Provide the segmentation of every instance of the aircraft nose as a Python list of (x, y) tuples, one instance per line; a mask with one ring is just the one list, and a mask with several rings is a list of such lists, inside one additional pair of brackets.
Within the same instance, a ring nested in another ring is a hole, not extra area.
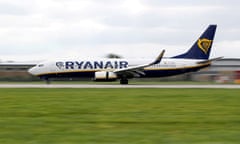
[(36, 69), (37, 68), (33, 67), (29, 69), (28, 72), (29, 73), (32, 75), (36, 75), (37, 73), (36, 74)]

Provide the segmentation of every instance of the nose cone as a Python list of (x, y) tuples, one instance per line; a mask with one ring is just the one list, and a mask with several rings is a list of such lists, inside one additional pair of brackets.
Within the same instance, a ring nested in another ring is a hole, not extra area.
[(37, 75), (37, 72), (35, 67), (33, 67), (29, 69), (28, 72), (29, 73), (32, 75)]

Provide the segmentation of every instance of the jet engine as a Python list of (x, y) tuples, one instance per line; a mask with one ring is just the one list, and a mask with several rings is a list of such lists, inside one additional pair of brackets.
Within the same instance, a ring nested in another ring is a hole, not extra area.
[(95, 81), (113, 81), (117, 80), (117, 76), (114, 72), (102, 71), (98, 71), (100, 72), (95, 72)]

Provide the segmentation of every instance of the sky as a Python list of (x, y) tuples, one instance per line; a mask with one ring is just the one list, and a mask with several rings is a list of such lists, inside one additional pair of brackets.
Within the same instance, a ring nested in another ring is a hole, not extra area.
[(170, 57), (187, 51), (209, 24), (217, 24), (218, 26), (212, 50), (211, 57), (240, 58), (240, 0), (203, 0), (199, 1), (185, 0), (170, 0), (166, 1), (156, 0), (123, 0), (119, 1), (115, 0), (10, 0), (0, 0), (0, 61), (13, 60), (44, 60), (58, 58), (100, 58), (109, 53), (113, 53), (118, 54), (126, 58), (154, 58), (164, 49), (166, 50), (165, 57)]

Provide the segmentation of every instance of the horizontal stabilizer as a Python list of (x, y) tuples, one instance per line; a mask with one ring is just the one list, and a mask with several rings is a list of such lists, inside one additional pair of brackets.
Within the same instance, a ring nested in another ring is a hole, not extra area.
[(223, 58), (224, 57), (219, 57), (211, 59), (198, 62), (198, 64), (202, 64), (210, 62), (219, 60)]

